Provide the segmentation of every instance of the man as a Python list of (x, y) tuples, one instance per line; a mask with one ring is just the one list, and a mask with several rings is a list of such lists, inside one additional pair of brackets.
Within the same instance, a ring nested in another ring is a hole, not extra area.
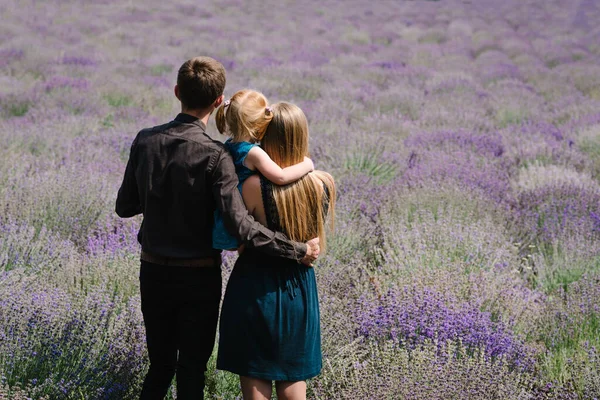
[(179, 400), (203, 399), (205, 367), (214, 345), (221, 290), (220, 251), (212, 249), (212, 233), (213, 215), (217, 207), (222, 213), (226, 228), (241, 240), (268, 253), (294, 259), (309, 266), (319, 254), (318, 238), (305, 244), (290, 241), (282, 234), (268, 230), (249, 215), (237, 188), (238, 180), (231, 157), (220, 142), (211, 139), (205, 132), (210, 114), (221, 105), (226, 81), (224, 66), (210, 57), (199, 57), (186, 61), (179, 69), (175, 94), (181, 103), (181, 113), (169, 123), (140, 131), (133, 142), (123, 181), (118, 193), (115, 212), (124, 219), (142, 213), (144, 218), (137, 237), (142, 247), (140, 278), (141, 299), (150, 364), (140, 399), (163, 399), (175, 373)]

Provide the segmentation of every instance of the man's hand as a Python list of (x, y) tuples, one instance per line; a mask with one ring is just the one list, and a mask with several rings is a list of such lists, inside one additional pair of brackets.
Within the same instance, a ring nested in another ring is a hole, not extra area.
[(312, 263), (318, 258), (320, 252), (320, 248), (319, 243), (320, 241), (318, 237), (310, 240), (306, 243), (307, 247), (307, 251), (305, 256), (301, 261), (301, 263), (307, 266), (312, 267)]

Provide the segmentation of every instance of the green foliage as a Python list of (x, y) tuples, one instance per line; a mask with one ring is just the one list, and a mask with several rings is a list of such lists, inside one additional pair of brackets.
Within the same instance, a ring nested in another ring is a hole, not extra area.
[[(546, 326), (540, 332), (540, 338), (548, 350), (541, 355), (540, 365), (545, 376), (564, 385), (571, 385), (582, 398), (591, 398), (600, 394), (599, 377), (597, 366), (599, 361), (597, 349), (600, 348), (600, 311), (597, 306), (600, 300), (600, 280), (598, 273), (586, 273), (575, 282), (559, 287), (552, 292), (548, 304), (548, 309), (543, 321)], [(593, 396), (587, 397), (594, 392)]]
[(519, 124), (523, 122), (528, 118), (528, 114), (527, 110), (523, 109), (507, 108), (502, 108), (497, 111), (496, 116), (496, 120), (499, 127), (503, 128), (509, 125), (514, 125)]
[(127, 107), (133, 105), (133, 98), (127, 94), (117, 93), (110, 93), (105, 95), (106, 100), (109, 105), (116, 108), (123, 107)]
[(236, 375), (226, 371), (216, 370), (217, 345), (215, 347), (207, 366), (207, 370), (205, 374), (206, 379), (205, 394), (205, 398), (208, 398), (216, 400), (226, 400), (230, 399), (241, 398), (241, 389), (238, 375)]
[(552, 59), (546, 62), (546, 66), (551, 69), (556, 67), (556, 66), (560, 65), (560, 60)]
[(486, 43), (480, 47), (474, 52), (473, 57), (476, 59), (480, 56), (486, 52), (491, 51), (503, 51), (497, 45), (489, 43)]
[(580, 150), (589, 155), (591, 159), (600, 160), (600, 137), (591, 137), (583, 139), (579, 145)]
[(8, 116), (19, 117), (24, 116), (29, 110), (31, 106), (31, 104), (27, 101), (15, 101), (10, 104), (6, 107), (8, 112)]
[(158, 76), (160, 76), (170, 72), (174, 69), (172, 65), (164, 64), (158, 64), (160, 65), (155, 65), (151, 67), (150, 66), (150, 71), (151, 75)]
[(445, 42), (446, 41), (446, 37), (444, 33), (440, 31), (431, 31), (426, 33), (419, 38), (419, 43), (435, 43), (440, 44)]
[(397, 174), (397, 166), (391, 163), (383, 161), (380, 161), (383, 150), (381, 149), (375, 149), (370, 151), (366, 149), (364, 150), (357, 150), (348, 155), (345, 162), (345, 168), (351, 171), (359, 172), (371, 176), (380, 184), (386, 184), (393, 180)]
[(591, 165), (592, 175), (595, 178), (600, 181), (600, 136), (591, 136), (582, 139), (578, 145), (579, 149), (589, 157)]
[(339, 352), (331, 355), (326, 359), (324, 371), (311, 385), (314, 398), (319, 399), (344, 398), (411, 399), (440, 399), (444, 398), (495, 399), (523, 399), (535, 380), (531, 375), (511, 370), (501, 362), (493, 363), (485, 359), (482, 352), (473, 357), (467, 356), (465, 348), (459, 343), (449, 343), (444, 357), (437, 356), (437, 344), (430, 342), (411, 350), (392, 341), (381, 344), (370, 343), (365, 350), (357, 341), (341, 348)]
[[(577, 254), (579, 250), (571, 244), (556, 241), (553, 243), (540, 243), (537, 247), (531, 245), (533, 251), (523, 256), (527, 257), (527, 263), (533, 276), (529, 277), (533, 285), (541, 289), (546, 293), (555, 293), (558, 289), (567, 290), (572, 283), (579, 281), (585, 274), (600, 272), (600, 258), (590, 254)], [(584, 239), (580, 239), (582, 247), (586, 245)]]
[(108, 114), (107, 116), (103, 118), (100, 122), (103, 127), (106, 128), (110, 128), (114, 127), (114, 117), (112, 114)]

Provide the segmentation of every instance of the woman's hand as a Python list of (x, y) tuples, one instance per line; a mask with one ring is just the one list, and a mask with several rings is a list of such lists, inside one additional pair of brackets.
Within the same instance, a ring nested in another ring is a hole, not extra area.
[(310, 240), (306, 243), (307, 247), (307, 251), (305, 256), (301, 261), (301, 263), (307, 266), (312, 267), (312, 263), (318, 258), (320, 252), (319, 237)]

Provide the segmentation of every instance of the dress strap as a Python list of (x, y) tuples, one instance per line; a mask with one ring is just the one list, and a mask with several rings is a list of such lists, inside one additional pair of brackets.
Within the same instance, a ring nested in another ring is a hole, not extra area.
[(277, 231), (277, 230), (281, 231), (278, 212), (276, 204), (273, 193), (273, 184), (267, 179), (262, 175), (260, 175), (261, 192), (268, 228)]
[[(262, 198), (268, 227), (273, 230), (282, 231), (279, 219), (279, 215), (273, 193), (273, 183), (260, 174), (261, 190)], [(286, 291), (292, 300), (295, 298), (300, 287), (301, 273), (301, 269), (299, 265), (298, 267), (286, 268), (282, 268), (279, 272), (285, 281)]]

